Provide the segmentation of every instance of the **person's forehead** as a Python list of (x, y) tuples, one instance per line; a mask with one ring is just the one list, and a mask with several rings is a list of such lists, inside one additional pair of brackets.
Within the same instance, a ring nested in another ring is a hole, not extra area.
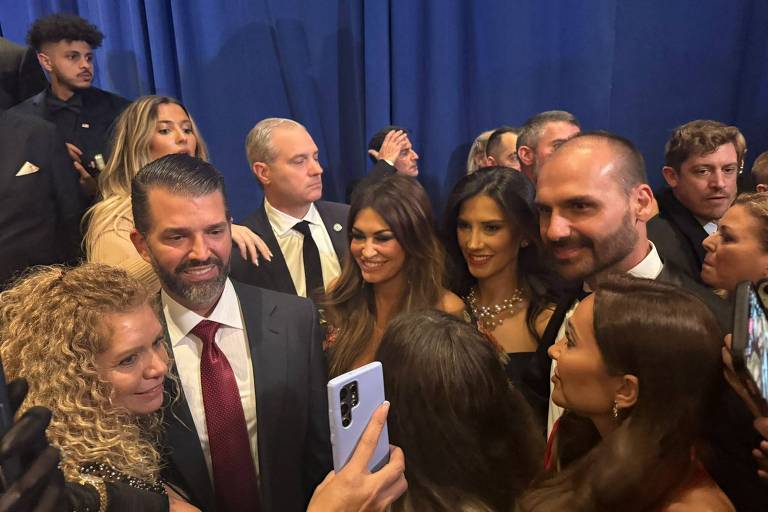
[(505, 147), (515, 147), (518, 135), (513, 132), (508, 132), (501, 135), (501, 145)]
[(719, 223), (720, 227), (737, 228), (747, 228), (751, 232), (760, 232), (760, 223), (757, 218), (755, 218), (743, 204), (735, 204), (728, 209)]
[(617, 159), (606, 145), (587, 141), (575, 141), (555, 152), (543, 165), (538, 178), (537, 189), (556, 190), (560, 193), (568, 193), (569, 195), (604, 194), (614, 191), (618, 184), (615, 176)]
[(65, 52), (72, 51), (77, 51), (83, 53), (92, 53), (92, 48), (87, 42), (80, 40), (60, 40), (60, 41), (44, 43), (43, 45), (43, 49), (49, 51)]
[(200, 221), (206, 224), (227, 220), (223, 194), (219, 189), (208, 194), (197, 196), (175, 193), (167, 188), (155, 187), (148, 191), (148, 203), (152, 223), (157, 227), (190, 227)]
[(570, 319), (570, 324), (571, 330), (579, 335), (581, 343), (584, 343), (591, 340), (594, 336), (593, 322), (594, 308), (594, 294), (590, 294), (581, 301), (579, 303), (576, 309)]
[(725, 165), (736, 164), (738, 163), (738, 157), (735, 146), (732, 142), (728, 142), (717, 147), (714, 151), (703, 153), (697, 153), (689, 155), (682, 165), (687, 166), (704, 163), (705, 164), (721, 164)]
[(540, 139), (544, 140), (565, 138), (569, 138), (580, 131), (578, 127), (566, 121), (552, 121), (546, 124), (545, 124), (541, 132)]
[(313, 152), (317, 152), (317, 147), (309, 133), (303, 127), (297, 126), (279, 126), (272, 130), (272, 144), (280, 157), (289, 157), (294, 154), (306, 152), (308, 151)]

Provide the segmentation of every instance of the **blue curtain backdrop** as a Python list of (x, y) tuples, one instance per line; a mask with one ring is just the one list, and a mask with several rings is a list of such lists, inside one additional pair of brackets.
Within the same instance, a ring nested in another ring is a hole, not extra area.
[(325, 199), (342, 200), (347, 181), (364, 174), (370, 164), (365, 155), (366, 140), (381, 126), (392, 123), (410, 127), (414, 146), (421, 156), (422, 179), (438, 208), (462, 171), (469, 145), (478, 132), (502, 124), (518, 125), (535, 112), (557, 108), (574, 112), (586, 129), (608, 129), (631, 138), (645, 154), (652, 183), (660, 186), (663, 146), (672, 127), (696, 118), (710, 118), (738, 125), (748, 139), (750, 163), (768, 144), (768, 0), (581, 0), (144, 0), (0, 0), (0, 30), (5, 37), (21, 42), (34, 18), (57, 11), (76, 13), (94, 22), (107, 36), (97, 55), (97, 85), (131, 98), (154, 92), (179, 97), (195, 116), (210, 147), (213, 161), (226, 175), (235, 219), (241, 218), (257, 206), (262, 193), (248, 170), (243, 148), (244, 136), (256, 121), (269, 116), (291, 117), (305, 123), (319, 147), (324, 168)]

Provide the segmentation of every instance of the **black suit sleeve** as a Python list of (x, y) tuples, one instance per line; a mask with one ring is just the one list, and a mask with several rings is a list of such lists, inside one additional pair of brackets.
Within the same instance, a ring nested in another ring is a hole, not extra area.
[(48, 147), (49, 163), (49, 170), (52, 181), (52, 186), (57, 212), (57, 232), (65, 260), (70, 263), (74, 263), (81, 255), (81, 240), (80, 221), (89, 201), (85, 196), (78, 182), (78, 175), (67, 152), (63, 139), (53, 125), (50, 125), (46, 142)]
[(309, 409), (308, 414), (309, 422), (305, 442), (304, 466), (302, 470), (307, 504), (315, 489), (332, 468), (332, 461), (326, 385), (327, 385), (327, 370), (324, 355), (322, 349), (321, 330), (317, 311), (312, 307), (311, 324), (311, 338), (309, 354), (308, 405)]

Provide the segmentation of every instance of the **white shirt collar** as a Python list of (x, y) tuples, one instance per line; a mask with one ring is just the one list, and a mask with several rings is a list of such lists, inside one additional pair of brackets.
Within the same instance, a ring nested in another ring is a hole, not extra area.
[(635, 277), (650, 279), (656, 279), (663, 269), (663, 263), (653, 243), (649, 240), (650, 247), (651, 249), (644, 259), (634, 267), (628, 271), (629, 274)]
[(303, 218), (299, 219), (281, 211), (272, 206), (265, 197), (264, 204), (267, 217), (277, 237), (285, 235), (290, 230), (298, 223), (305, 220), (311, 224), (321, 225), (322, 219), (313, 202), (311, 204), (309, 210)]
[[(161, 291), (163, 312), (166, 320), (171, 345), (176, 346), (185, 338), (198, 323), (207, 318), (203, 317), (180, 304), (163, 290)], [(214, 321), (231, 328), (243, 329), (243, 322), (241, 317), (239, 300), (231, 282), (227, 277), (222, 294), (216, 306), (207, 319)]]

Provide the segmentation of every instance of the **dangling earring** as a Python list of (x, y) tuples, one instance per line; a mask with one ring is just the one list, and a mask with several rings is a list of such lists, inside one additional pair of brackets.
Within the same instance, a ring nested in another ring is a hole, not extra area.
[(529, 245), (529, 241), (527, 240), (522, 240), (520, 244), (520, 247), (523, 248), (527, 247)]
[(618, 405), (616, 401), (615, 400), (613, 406), (612, 411), (612, 415), (614, 420), (618, 420), (619, 412)]

